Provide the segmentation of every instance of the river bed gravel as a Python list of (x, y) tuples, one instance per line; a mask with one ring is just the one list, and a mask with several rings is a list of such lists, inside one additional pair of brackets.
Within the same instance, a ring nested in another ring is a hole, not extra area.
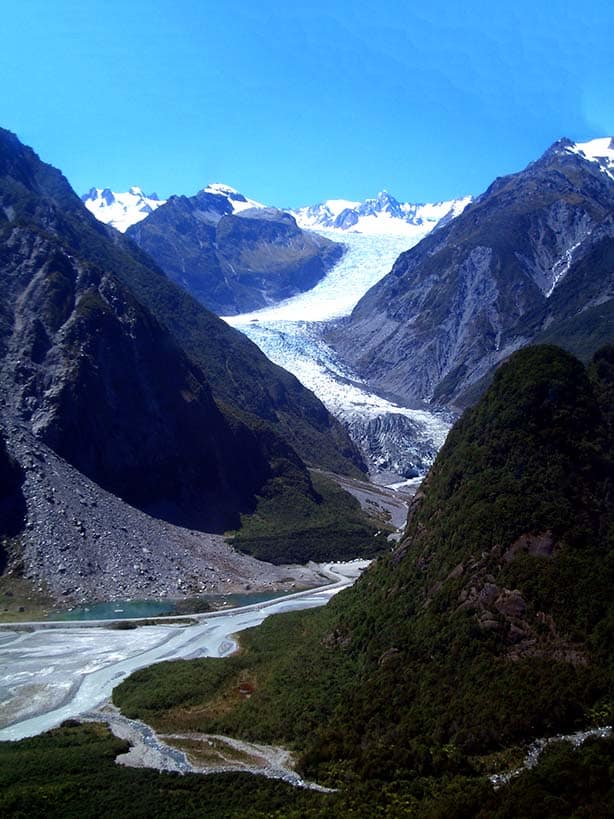
[(185, 617), (164, 618), (164, 623), (125, 630), (111, 627), (108, 621), (74, 622), (70, 624), (34, 623), (0, 626), (0, 740), (16, 740), (43, 732), (57, 726), (66, 720), (94, 710), (110, 698), (113, 688), (133, 671), (163, 660), (226, 656), (237, 648), (233, 635), (242, 630), (258, 625), (271, 614), (321, 606), (342, 589), (350, 587), (369, 561), (353, 561), (345, 564), (320, 564), (319, 571), (331, 581), (328, 585), (265, 602), (230, 610), (191, 616), (187, 625)]

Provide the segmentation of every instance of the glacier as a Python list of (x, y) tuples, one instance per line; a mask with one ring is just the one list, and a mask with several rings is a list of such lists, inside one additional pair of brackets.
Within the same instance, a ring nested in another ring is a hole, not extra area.
[[(363, 454), (373, 481), (395, 486), (425, 474), (444, 442), (453, 420), (451, 413), (422, 406), (405, 406), (377, 393), (341, 360), (323, 338), (325, 323), (349, 315), (360, 298), (391, 269), (397, 257), (430, 231), (430, 227), (425, 225), (423, 235), (411, 237), (400, 235), (374, 235), (351, 233), (344, 235), (346, 252), (338, 264), (312, 289), (273, 306), (249, 313), (223, 318), (232, 326), (242, 331), (273, 361), (292, 373), (319, 397), (331, 413), (343, 423)], [(338, 233), (321, 229), (320, 234), (329, 238), (338, 238)]]

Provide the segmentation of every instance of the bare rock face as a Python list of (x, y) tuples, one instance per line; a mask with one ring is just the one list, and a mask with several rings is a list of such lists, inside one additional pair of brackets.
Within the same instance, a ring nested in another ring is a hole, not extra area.
[(509, 546), (504, 555), (505, 561), (512, 561), (516, 555), (525, 554), (547, 558), (552, 556), (555, 546), (554, 537), (552, 531), (548, 531), (538, 534), (526, 533), (522, 535)]
[(166, 516), (204, 527), (222, 527), (233, 506), (248, 503), (249, 493), (267, 474), (266, 460), (247, 430), (232, 430), (214, 402), (202, 373), (187, 359), (158, 324), (111, 274), (102, 272), (64, 251), (58, 244), (28, 228), (7, 226), (4, 242), (5, 261), (1, 288), (5, 306), (12, 310), (12, 321), (0, 325), (4, 354), (0, 369), (5, 398), (4, 415), (26, 423), (34, 434), (92, 480), (131, 503), (144, 508), (166, 510)]
[(614, 180), (597, 165), (568, 150), (571, 144), (563, 139), (522, 172), (495, 181), (490, 188), (447, 225), (431, 233), (422, 242), (399, 257), (391, 272), (362, 298), (349, 318), (332, 328), (328, 340), (349, 364), (375, 386), (404, 400), (426, 399), (440, 403), (464, 405), (474, 399), (473, 387), (512, 352), (534, 341), (556, 342), (587, 359), (601, 345), (610, 341), (614, 309)]
[(494, 606), (503, 616), (511, 618), (516, 618), (520, 617), (524, 614), (526, 607), (525, 601), (520, 591), (514, 590), (503, 589), (494, 602)]

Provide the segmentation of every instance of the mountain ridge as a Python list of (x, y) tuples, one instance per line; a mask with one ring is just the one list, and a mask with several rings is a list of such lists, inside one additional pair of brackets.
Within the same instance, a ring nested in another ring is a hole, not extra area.
[(144, 218), (167, 201), (158, 197), (156, 193), (145, 194), (139, 186), (131, 186), (128, 191), (115, 193), (108, 188), (92, 188), (85, 194), (81, 195), (81, 200), (89, 211), (99, 220), (116, 228), (121, 232), (125, 232), (129, 226), (136, 223)]
[[(342, 199), (328, 199), (315, 205), (292, 208), (276, 208), (293, 216), (300, 228), (307, 230), (327, 230), (342, 233), (349, 231), (376, 234), (406, 234), (412, 238), (444, 224), (457, 215), (473, 200), (468, 196), (432, 203), (400, 202), (386, 190), (382, 190), (376, 196), (362, 201)], [(181, 195), (170, 196), (168, 200), (159, 199), (156, 194), (145, 195), (138, 186), (133, 186), (126, 192), (114, 192), (107, 188), (91, 188), (89, 192), (82, 195), (81, 199), (96, 218), (125, 232), (133, 225), (143, 220), (154, 210)], [(223, 183), (211, 183), (189, 198), (208, 197), (213, 213), (219, 212), (224, 215), (237, 215), (249, 209), (266, 209), (270, 206), (249, 198), (234, 188)]]
[(375, 196), (361, 202), (339, 199), (326, 200), (316, 205), (299, 208), (291, 211), (300, 226), (309, 229), (323, 229), (342, 233), (346, 231), (375, 234), (400, 234), (415, 238), (443, 225), (462, 212), (471, 201), (471, 196), (435, 203), (401, 203), (384, 189)]
[(277, 209), (256, 206), (231, 190), (220, 185), (204, 189), (192, 197), (171, 197), (164, 206), (127, 230), (126, 234), (154, 259), (166, 274), (218, 315), (232, 315), (257, 309), (313, 287), (344, 253), (344, 247), (314, 233), (301, 230), (291, 215)]

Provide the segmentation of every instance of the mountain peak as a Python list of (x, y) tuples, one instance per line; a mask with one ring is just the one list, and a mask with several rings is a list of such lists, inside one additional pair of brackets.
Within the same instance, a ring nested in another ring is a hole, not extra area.
[(120, 232), (125, 232), (128, 227), (139, 222), (161, 205), (165, 204), (166, 200), (161, 200), (155, 193), (147, 196), (139, 186), (131, 186), (126, 192), (114, 192), (109, 188), (97, 188), (93, 187), (85, 194), (80, 198), (87, 208), (99, 221), (117, 228)]
[(234, 188), (228, 185), (221, 183), (216, 182), (208, 184), (203, 190), (205, 192), (219, 194), (228, 196), (237, 195), (241, 196), (241, 194)]
[(222, 197), (228, 201), (234, 214), (248, 209), (255, 208), (261, 209), (267, 206), (255, 200), (250, 199), (231, 186), (221, 183), (209, 183), (202, 191), (202, 193)]
[(602, 172), (614, 180), (614, 138), (610, 136), (605, 136), (582, 142), (575, 142), (565, 137), (558, 140), (551, 146), (537, 162), (547, 161), (553, 158), (574, 155), (585, 161), (599, 166)]

